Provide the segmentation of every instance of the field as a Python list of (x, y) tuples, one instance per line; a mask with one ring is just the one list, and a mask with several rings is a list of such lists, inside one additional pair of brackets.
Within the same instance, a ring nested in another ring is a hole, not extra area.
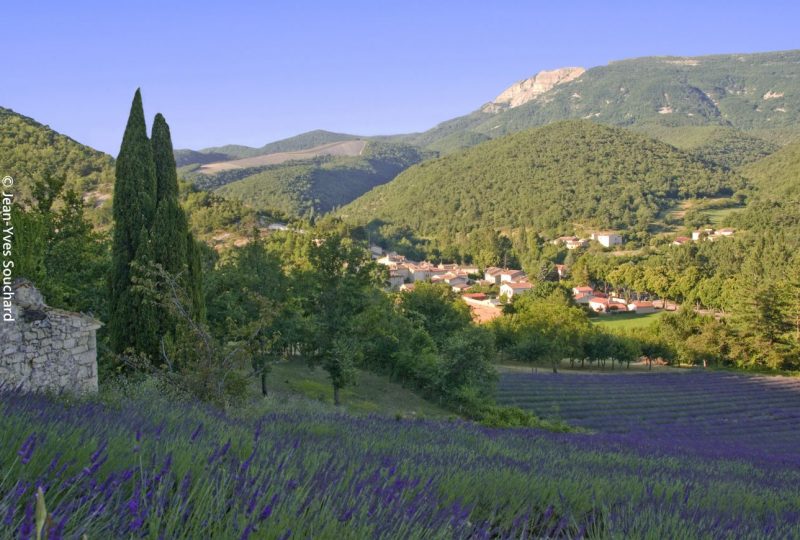
[(218, 162), (202, 165), (198, 171), (205, 174), (212, 174), (226, 170), (247, 168), (278, 164), (294, 160), (306, 160), (325, 155), (340, 156), (356, 156), (361, 155), (367, 143), (362, 140), (353, 140), (328, 143), (301, 151), (275, 153), (229, 161)]
[(601, 433), (619, 434), (621, 441), (658, 451), (668, 450), (695, 456), (719, 457), (800, 467), (800, 378), (753, 376), (689, 370), (671, 370), (654, 373), (593, 373), (578, 375), (516, 372), (502, 374), (498, 392), (499, 402), (530, 410), (542, 417), (557, 419)]
[(272, 398), (224, 413), (162, 395), (147, 384), (102, 395), (103, 399), (81, 402), (8, 392), (0, 394), (0, 538), (34, 538), (36, 489), (42, 487), (49, 517), (43, 524), (49, 538), (242, 538), (401, 539), (488, 538), (788, 538), (800, 536), (800, 458), (798, 452), (799, 381), (713, 374), (643, 375), (517, 375), (504, 375), (499, 389), (502, 400), (519, 403), (593, 429), (596, 433), (557, 433), (528, 429), (496, 430), (457, 420), (399, 420), (390, 416), (344, 414), (314, 400)]
[(731, 207), (729, 208), (724, 208), (704, 210), (702, 212), (707, 218), (710, 224), (716, 227), (721, 225), (725, 219), (733, 213), (737, 211), (741, 210), (741, 207)]
[(626, 313), (604, 316), (593, 317), (591, 320), (592, 323), (603, 326), (609, 329), (625, 329), (645, 327), (650, 325), (657, 320), (665, 313), (662, 309), (653, 313), (646, 314)]

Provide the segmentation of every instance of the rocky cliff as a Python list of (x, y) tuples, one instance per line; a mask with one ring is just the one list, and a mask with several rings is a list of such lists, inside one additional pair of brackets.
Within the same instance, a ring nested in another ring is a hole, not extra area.
[(541, 95), (558, 85), (571, 81), (579, 77), (586, 71), (582, 67), (566, 67), (548, 71), (542, 71), (530, 78), (518, 82), (505, 90), (492, 101), (484, 106), (482, 111), (492, 113), (515, 107), (536, 99)]

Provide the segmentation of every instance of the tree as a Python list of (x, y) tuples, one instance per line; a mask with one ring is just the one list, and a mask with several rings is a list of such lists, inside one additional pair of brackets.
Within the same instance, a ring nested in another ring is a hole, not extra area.
[(112, 244), (112, 258), (110, 275), (109, 320), (108, 327), (111, 347), (114, 352), (121, 353), (130, 348), (147, 352), (151, 338), (141, 324), (142, 294), (132, 290), (132, 270), (131, 265), (140, 249), (141, 242), (149, 236), (142, 231), (148, 231), (154, 217), (156, 204), (156, 175), (152, 149), (147, 134), (140, 90), (136, 90), (116, 164), (113, 208), (114, 230)]
[(310, 272), (308, 276), (309, 295), (306, 300), (306, 310), (310, 328), (305, 345), (306, 353), (313, 364), (320, 365), (327, 371), (333, 387), (334, 403), (340, 405), (340, 390), (352, 382), (360, 351), (356, 340), (354, 324), (357, 317), (365, 308), (367, 296), (371, 288), (383, 282), (383, 273), (371, 259), (365, 247), (341, 232), (335, 230), (322, 232), (311, 243), (309, 251)]
[[(168, 273), (178, 276), (189, 293), (190, 303), (189, 309), (193, 316), (201, 318), (204, 312), (202, 292), (202, 272), (194, 239), (188, 229), (188, 220), (178, 201), (178, 181), (170, 130), (164, 116), (159, 113), (154, 120), (151, 140), (156, 176), (156, 186), (157, 202), (155, 217), (150, 232), (153, 253), (152, 262), (159, 265)], [(174, 338), (176, 323), (175, 317), (170, 315), (168, 310), (161, 308), (157, 314), (157, 334), (162, 340), (166, 336)]]

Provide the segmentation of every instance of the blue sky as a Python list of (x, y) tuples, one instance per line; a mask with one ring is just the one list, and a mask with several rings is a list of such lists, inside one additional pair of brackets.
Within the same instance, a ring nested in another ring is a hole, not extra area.
[(514, 82), (540, 70), (568, 66), (592, 67), (620, 59), (648, 55), (690, 55), (755, 52), (799, 48), (800, 2), (711, 2), (677, 0), (670, 2), (517, 2), (424, 1), (234, 2), (13, 2), (5, 5), (0, 64), (4, 78), (0, 83), (0, 105), (32, 117), (81, 142), (116, 155), (133, 91), (141, 86), (148, 120), (161, 111), (170, 123), (176, 147), (198, 148), (234, 142), (254, 146), (316, 128), (367, 135), (425, 130), (439, 122), (472, 111)]

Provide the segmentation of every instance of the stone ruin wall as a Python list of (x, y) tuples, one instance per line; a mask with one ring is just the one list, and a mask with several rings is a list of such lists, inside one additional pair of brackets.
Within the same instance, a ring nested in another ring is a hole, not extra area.
[(34, 391), (67, 392), (75, 394), (95, 393), (98, 388), (98, 378), (96, 356), (96, 331), (101, 325), (98, 321), (87, 315), (51, 308), (45, 305), (41, 294), (28, 282), (15, 285), (10, 314), (0, 321), (0, 385), (5, 388), (19, 389), (26, 392)]

